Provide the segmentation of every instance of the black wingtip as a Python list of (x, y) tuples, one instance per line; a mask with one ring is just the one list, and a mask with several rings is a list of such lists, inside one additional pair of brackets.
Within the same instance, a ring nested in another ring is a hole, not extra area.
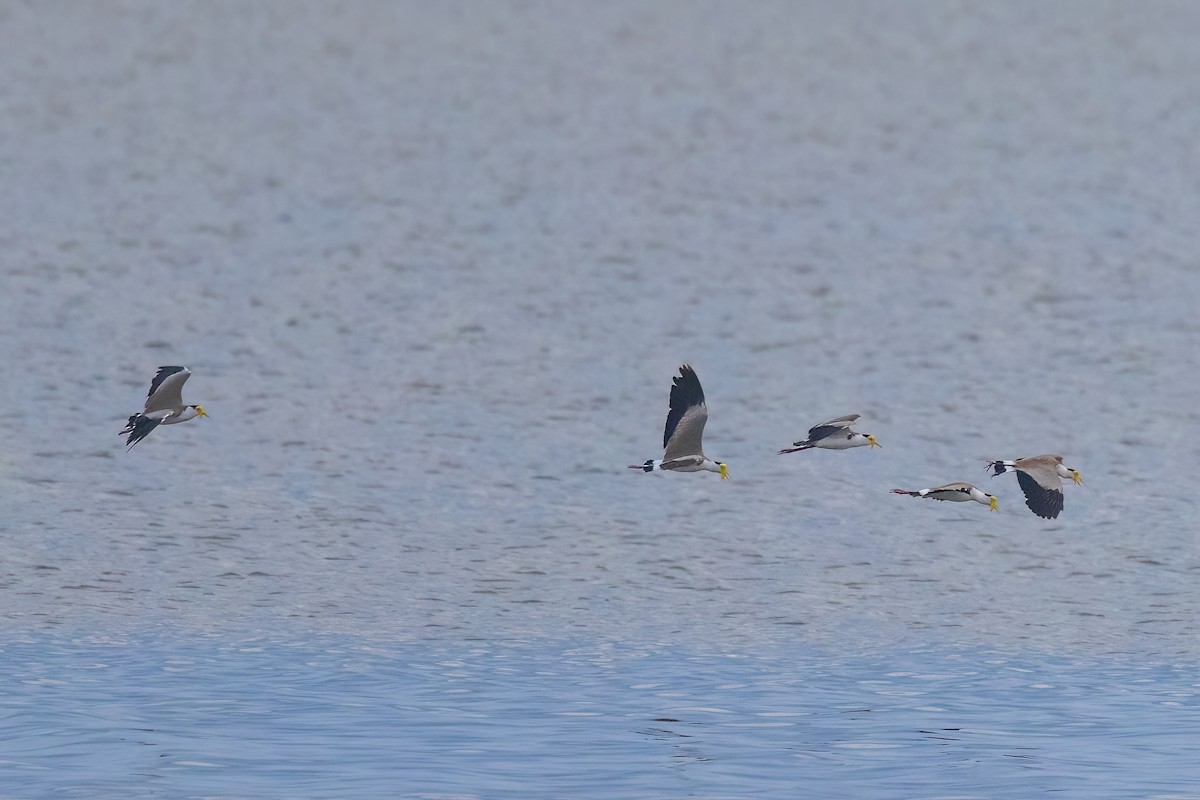
[(160, 424), (157, 420), (154, 420), (139, 414), (130, 416), (126, 429), (120, 432), (122, 434), (128, 433), (128, 437), (126, 440), (127, 450), (131, 450), (136, 444), (142, 440)]
[(1064, 493), (1061, 488), (1057, 490), (1045, 488), (1033, 478), (1021, 470), (1016, 470), (1019, 485), (1025, 495), (1027, 507), (1037, 516), (1047, 519), (1056, 519), (1064, 508)]
[(671, 395), (671, 408), (677, 407), (677, 399), (687, 407), (705, 402), (704, 394), (696, 372), (690, 365), (685, 363), (679, 369), (679, 375), (673, 378), (673, 385)]
[(665, 448), (679, 421), (687, 410), (693, 406), (705, 404), (705, 398), (699, 379), (691, 365), (684, 363), (679, 369), (679, 375), (674, 377), (670, 397), (668, 418), (664, 428), (663, 447)]

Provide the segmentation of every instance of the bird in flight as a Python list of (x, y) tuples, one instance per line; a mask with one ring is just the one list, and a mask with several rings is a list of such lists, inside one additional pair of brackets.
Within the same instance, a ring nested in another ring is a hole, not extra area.
[(794, 442), (793, 447), (780, 450), (779, 455), (815, 448), (842, 450), (860, 446), (881, 447), (873, 435), (860, 433), (851, 430), (851, 426), (860, 418), (860, 414), (850, 414), (820, 424), (810, 429), (806, 440)]
[(183, 366), (161, 366), (152, 381), (143, 411), (130, 416), (126, 426), (118, 435), (127, 435), (126, 445), (129, 450), (161, 424), (173, 424), (187, 421), (194, 418), (208, 416), (201, 405), (183, 405), (181, 394), (183, 385), (193, 373)]
[(1025, 496), (1027, 507), (1037, 515), (1047, 519), (1056, 518), (1064, 508), (1064, 478), (1069, 478), (1077, 485), (1082, 485), (1082, 480), (1079, 472), (1064, 465), (1062, 456), (1050, 454), (1024, 458), (1013, 461), (996, 460), (988, 462), (987, 467), (993, 477), (1011, 471), (1016, 471), (1018, 483)]
[(996, 511), (998, 507), (997, 500), (994, 496), (983, 492), (969, 483), (961, 482), (955, 482), (946, 485), (914, 491), (893, 488), (892, 493), (917, 497), (924, 497), (942, 501), (963, 502), (974, 501), (988, 506), (990, 511)]
[(664, 452), (662, 459), (648, 460), (643, 464), (629, 465), (629, 469), (641, 470), (648, 473), (658, 469), (684, 472), (709, 471), (719, 473), (722, 480), (729, 478), (726, 463), (712, 460), (704, 455), (702, 449), (702, 435), (708, 416), (703, 390), (695, 372), (689, 364), (683, 364), (679, 370), (680, 374), (674, 378), (670, 394), (669, 411), (665, 425), (663, 442)]

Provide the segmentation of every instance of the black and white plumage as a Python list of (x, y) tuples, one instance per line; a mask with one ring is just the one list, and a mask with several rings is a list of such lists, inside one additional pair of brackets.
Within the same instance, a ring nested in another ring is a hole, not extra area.
[(702, 452), (702, 437), (708, 414), (702, 387), (696, 374), (690, 365), (684, 363), (679, 370), (680, 374), (674, 378), (670, 396), (669, 411), (664, 429), (663, 446), (665, 451), (661, 460), (648, 460), (642, 465), (628, 465), (630, 469), (652, 472), (657, 469), (684, 472), (710, 471), (719, 473), (723, 481), (728, 477), (727, 464), (707, 458)]
[(1079, 472), (1064, 465), (1062, 456), (1049, 454), (1010, 461), (997, 460), (988, 462), (987, 468), (993, 477), (1011, 471), (1016, 472), (1018, 483), (1025, 496), (1027, 507), (1037, 515), (1047, 519), (1055, 519), (1064, 508), (1063, 478), (1069, 478), (1077, 485), (1082, 485), (1082, 480)]
[(920, 490), (913, 491), (893, 488), (892, 493), (952, 502), (963, 502), (974, 501), (988, 506), (990, 511), (996, 511), (998, 507), (997, 500), (994, 496), (983, 492), (969, 483), (961, 482), (956, 482), (941, 486)]
[(192, 373), (183, 366), (161, 366), (152, 381), (143, 412), (130, 416), (126, 426), (118, 435), (127, 435), (127, 450), (131, 448), (143, 439), (159, 425), (180, 423), (197, 417), (207, 417), (201, 405), (186, 405), (182, 402), (181, 389)]
[(860, 414), (850, 414), (820, 424), (810, 429), (806, 440), (794, 442), (793, 447), (780, 450), (777, 454), (785, 454), (815, 448), (841, 450), (862, 446), (881, 447), (873, 435), (860, 433), (851, 430), (851, 426), (860, 418)]

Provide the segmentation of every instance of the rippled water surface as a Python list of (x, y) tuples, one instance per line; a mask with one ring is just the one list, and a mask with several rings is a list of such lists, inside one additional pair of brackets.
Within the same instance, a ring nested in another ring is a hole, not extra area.
[[(1199, 8), (1189, 4), (693, 3), (279, 3), (30, 5), (0, 8), (0, 159), (7, 191), (0, 194), (0, 494), (0, 795), (19, 797), (1034, 797), (1200, 797), (1200, 646), (1195, 474), (1199, 193), (1195, 184)], [(671, 375), (686, 360), (700, 373), (710, 409), (705, 452), (730, 463), (731, 475), (644, 476), (624, 467), (657, 456)], [(1054, 522), (1030, 515), (1012, 477), (986, 478), (984, 460), (1059, 452), (1085, 476)], [(114, 433), (139, 406), (157, 365), (191, 366), (185, 397), (211, 417), (158, 430), (128, 454)], [(814, 423), (854, 411), (883, 448), (774, 455)], [(999, 496), (1000, 511), (899, 498), (887, 490), (970, 480)]]
[(1167, 795), (1183, 786), (1195, 768), (1195, 675), (1191, 667), (1066, 659), (1019, 660), (990, 653), (932, 653), (922, 651), (834, 658), (801, 647), (754, 652), (638, 643), (502, 642), (377, 647), (342, 638), (299, 641), (270, 636), (233, 640), (169, 637), (138, 640), (20, 641), (4, 648), (5, 722), (23, 735), (6, 746), (5, 783), (33, 796), (228, 796), (639, 797), (654, 795), (717, 797), (929, 797)]

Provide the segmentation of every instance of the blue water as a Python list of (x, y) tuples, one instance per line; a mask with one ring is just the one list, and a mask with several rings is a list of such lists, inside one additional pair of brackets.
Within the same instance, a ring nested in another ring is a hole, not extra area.
[(781, 647), (759, 652), (611, 642), (534, 642), (385, 645), (328, 637), (291, 641), (263, 637), (73, 641), (46, 636), (4, 647), (5, 787), (12, 796), (167, 796), (638, 797), (649, 796), (742, 797), (820, 797), (1184, 796), (1193, 791), (1199, 685), (1192, 666), (1019, 658), (981, 651), (920, 651), (839, 658), (808, 647)]
[[(1200, 540), (1195, 528), (1200, 196), (1194, 189), (1198, 7), (1192, 4), (694, 3), (147, 3), (0, 7), (0, 388), (0, 797), (785, 797), (860, 798), (1199, 797)], [(710, 409), (705, 452), (730, 463), (731, 476), (633, 474), (624, 466), (658, 456), (671, 376), (685, 360), (698, 370)], [(985, 461), (1058, 451), (1084, 475), (1054, 522), (1032, 516), (1011, 476), (986, 477)], [(116, 435), (161, 363), (192, 368), (184, 396), (211, 416), (158, 430), (128, 453)], [(816, 422), (851, 412), (883, 448), (775, 455)], [(890, 494), (962, 479), (998, 496), (999, 513)]]

